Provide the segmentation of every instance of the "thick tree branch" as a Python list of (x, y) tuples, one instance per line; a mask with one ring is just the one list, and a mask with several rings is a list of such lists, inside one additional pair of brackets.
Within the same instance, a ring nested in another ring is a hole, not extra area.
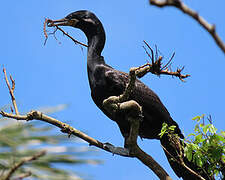
[(39, 152), (33, 155), (34, 156), (26, 157), (20, 160), (20, 162), (16, 163), (9, 171), (2, 180), (10, 180), (10, 179), (14, 172), (26, 163), (37, 159), (45, 155), (46, 153), (46, 151), (43, 151)]
[(151, 4), (163, 8), (161, 7), (171, 6), (175, 7), (179, 9), (184, 13), (190, 16), (194, 19), (207, 31), (209, 32), (212, 37), (215, 41), (219, 48), (225, 53), (225, 45), (219, 36), (216, 32), (216, 30), (215, 25), (212, 25), (210, 24), (202, 17), (195, 11), (191, 9), (185, 4), (180, 0), (149, 0), (150, 5)]
[[(69, 136), (74, 135), (80, 138), (89, 143), (89, 145), (92, 145), (109, 152), (112, 152), (105, 143), (103, 143), (95, 139), (76, 129), (72, 127), (65, 123), (61, 122), (58, 120), (48, 116), (38, 111), (32, 111), (28, 113), (25, 115), (17, 115), (1, 111), (0, 114), (4, 117), (10, 118), (18, 120), (24, 120), (29, 121), (34, 120), (38, 120), (46, 122), (60, 128), (62, 132), (67, 133)], [(151, 156), (147, 154), (143, 151), (137, 146), (132, 147), (132, 155), (130, 155), (119, 153), (113, 153), (121, 156), (130, 157), (136, 157), (147, 166), (155, 172), (160, 179), (165, 179), (169, 180), (170, 178), (166, 172)]]
[[(28, 113), (24, 115), (17, 115), (1, 111), (0, 114), (4, 117), (10, 118), (18, 120), (24, 120), (28, 121), (35, 120), (39, 120), (53, 125), (59, 128), (60, 128), (63, 133), (67, 133), (69, 136), (74, 135), (80, 138), (89, 143), (89, 145), (92, 145), (107, 151), (110, 152), (111, 152), (103, 143), (95, 139), (80, 131), (72, 127), (71, 126), (56, 119), (46, 115), (39, 111), (31, 111)], [(128, 155), (123, 155), (126, 156)]]

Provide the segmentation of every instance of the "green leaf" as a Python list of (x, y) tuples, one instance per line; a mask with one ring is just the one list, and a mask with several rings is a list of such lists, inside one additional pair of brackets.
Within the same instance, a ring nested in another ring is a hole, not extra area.
[(191, 161), (192, 161), (193, 150), (191, 144), (187, 144), (187, 145), (184, 149), (184, 153), (188, 160)]
[(162, 124), (161, 133), (160, 131), (159, 135), (161, 139), (162, 137), (167, 131), (168, 127), (169, 126), (165, 123)]
[(206, 115), (202, 114), (204, 115), (194, 117), (194, 118), (191, 119), (194, 120), (198, 122)]
[(201, 116), (195, 116), (195, 117), (191, 119), (198, 122), (199, 122), (201, 118)]
[(196, 133), (200, 133), (200, 129), (198, 124), (196, 125), (195, 126), (194, 130)]
[(190, 133), (187, 137), (196, 136), (194, 133)]
[(203, 133), (205, 134), (209, 131), (211, 124), (207, 124), (207, 125), (202, 126)]
[(171, 125), (173, 126), (169, 126), (168, 130), (169, 128), (169, 130), (174, 131), (176, 127), (175, 125)]
[(213, 124), (211, 124), (209, 128), (209, 131), (213, 134), (214, 134), (218, 131), (217, 130)]
[(195, 136), (195, 141), (193, 141), (197, 144), (200, 143), (204, 141), (204, 139), (202, 139), (202, 134), (198, 134), (200, 135)]

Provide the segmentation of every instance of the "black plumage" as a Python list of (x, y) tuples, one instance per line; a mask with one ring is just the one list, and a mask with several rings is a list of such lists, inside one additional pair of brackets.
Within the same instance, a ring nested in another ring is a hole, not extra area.
[[(85, 34), (88, 40), (87, 69), (92, 98), (95, 103), (109, 118), (117, 123), (123, 136), (126, 138), (129, 134), (130, 126), (123, 113), (117, 113), (113, 115), (108, 113), (103, 107), (103, 101), (110, 96), (115, 96), (120, 95), (123, 93), (128, 82), (128, 74), (117, 70), (111, 67), (105, 63), (104, 59), (101, 55), (105, 42), (105, 32), (101, 22), (94, 14), (85, 10), (72, 13), (60, 20), (52, 21), (53, 25), (64, 26), (70, 26), (81, 29)], [(177, 156), (176, 149), (169, 144), (167, 135), (160, 139), (159, 136), (163, 121), (169, 125), (176, 125), (175, 132), (182, 138), (184, 138), (176, 122), (171, 117), (168, 111), (154, 92), (139, 80), (136, 80), (135, 87), (130, 97), (130, 99), (134, 100), (142, 106), (143, 112), (143, 120), (140, 125), (139, 136), (143, 138), (154, 139), (159, 139), (164, 147), (175, 157)], [(178, 164), (170, 159), (169, 155), (166, 153), (167, 156), (172, 168), (179, 177), (183, 177), (183, 179), (194, 179), (194, 177)], [(191, 168), (197, 168), (192, 163), (186, 162)]]

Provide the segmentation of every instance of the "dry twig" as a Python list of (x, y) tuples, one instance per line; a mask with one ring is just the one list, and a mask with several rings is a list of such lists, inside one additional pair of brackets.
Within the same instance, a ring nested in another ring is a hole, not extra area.
[[(180, 73), (183, 71), (184, 67), (180, 69), (178, 67), (176, 71), (169, 70), (169, 68), (171, 64), (171, 62), (175, 54), (174, 52), (173, 54), (169, 61), (162, 67), (161, 68), (162, 64), (163, 57), (161, 56), (157, 57), (157, 55), (156, 55), (156, 59), (154, 53), (154, 52), (150, 46), (146, 41), (144, 41), (145, 45), (150, 49), (151, 53), (151, 56), (145, 48), (145, 50), (147, 54), (150, 58), (152, 63), (147, 63), (144, 65), (139, 67), (136, 73), (136, 74), (139, 78), (143, 77), (146, 73), (151, 72), (152, 74), (161, 75), (161, 74), (174, 76), (179, 78), (181, 81), (185, 81), (183, 80), (191, 75), (188, 74), (184, 75)], [(158, 53), (156, 50), (156, 54), (159, 54)]]
[[(53, 33), (50, 33), (49, 35), (53, 35), (51, 34), (55, 35), (56, 31), (59, 30), (64, 34), (62, 35), (65, 35), (71, 39), (75, 44), (79, 44), (85, 47), (87, 47), (89, 46), (75, 39), (67, 33), (61, 28), (56, 25), (57, 26), (53, 26), (57, 28), (56, 29)], [(52, 22), (52, 20), (45, 18), (44, 24), (44, 28), (45, 42), (44, 44), (46, 44), (48, 37), (48, 33), (47, 34), (46, 28), (47, 24)]]
[(219, 36), (216, 32), (216, 30), (215, 25), (212, 25), (210, 24), (202, 17), (195, 11), (191, 9), (185, 4), (180, 0), (149, 0), (150, 5), (151, 4), (163, 8), (161, 7), (171, 6), (175, 7), (179, 9), (184, 13), (190, 16), (194, 19), (207, 31), (209, 32), (212, 37), (215, 41), (219, 48), (225, 53), (225, 45)]
[(5, 78), (6, 83), (9, 90), (9, 91), (13, 105), (13, 106), (15, 110), (15, 112), (18, 116), (19, 114), (19, 113), (16, 102), (14, 94), (15, 86), (15, 82), (10, 74), (11, 83), (12, 81), (12, 85), (11, 87), (7, 77), (6, 69), (4, 68), (3, 67), (3, 71)]
[(48, 37), (48, 35), (46, 29), (47, 24), (48, 20), (49, 19), (45, 18), (43, 29), (44, 34), (45, 38), (44, 46), (46, 44)]

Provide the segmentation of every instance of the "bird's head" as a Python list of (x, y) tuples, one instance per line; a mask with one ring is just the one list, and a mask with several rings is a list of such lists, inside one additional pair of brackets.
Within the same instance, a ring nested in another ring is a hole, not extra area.
[(100, 30), (101, 32), (103, 28), (101, 23), (99, 19), (95, 16), (95, 14), (89, 11), (85, 10), (81, 10), (79, 11), (78, 11), (71, 13), (64, 18), (63, 19), (55, 20), (50, 20), (48, 21), (48, 25), (49, 27), (60, 26), (69, 26), (80, 29), (88, 36), (93, 35), (100, 33)]

